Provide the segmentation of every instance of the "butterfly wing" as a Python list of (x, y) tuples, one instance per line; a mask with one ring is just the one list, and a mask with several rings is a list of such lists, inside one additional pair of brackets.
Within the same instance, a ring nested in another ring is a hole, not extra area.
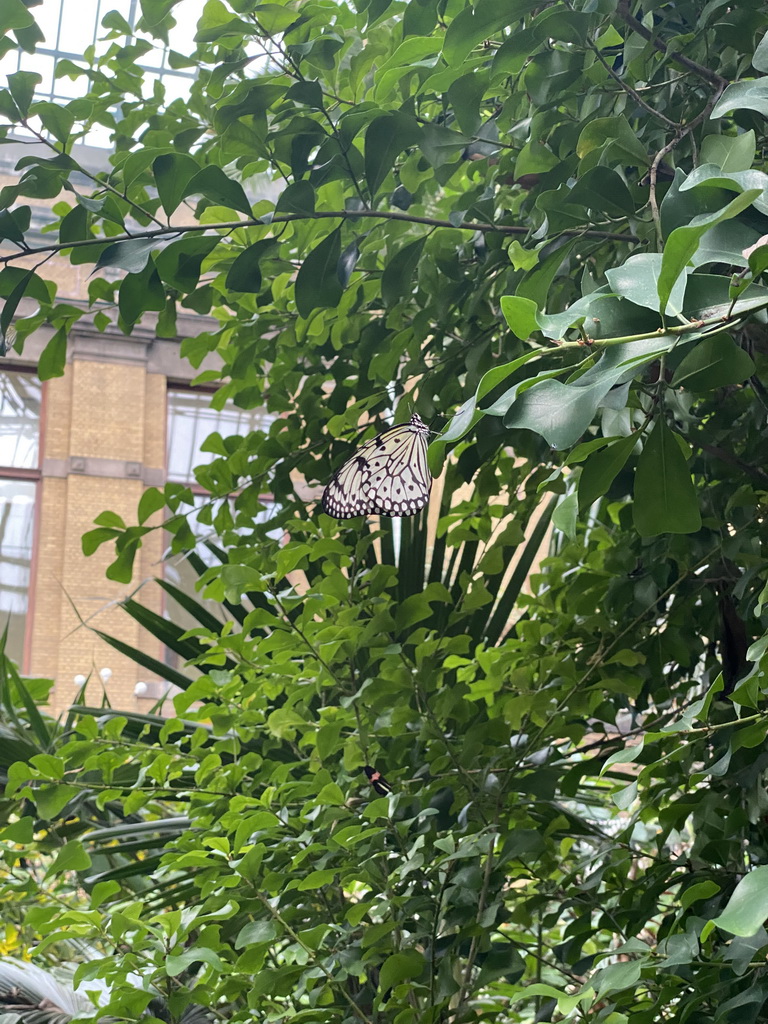
[(365, 765), (363, 770), (371, 785), (375, 792), (381, 796), (385, 796), (392, 792), (392, 787), (386, 778), (377, 770), (373, 766)]
[(322, 510), (340, 520), (360, 515), (377, 514), (391, 516), (409, 516), (418, 513), (428, 502), (431, 483), (427, 460), (427, 441), (429, 430), (415, 413), (409, 422), (389, 429), (363, 445), (336, 473), (326, 488), (322, 500)]

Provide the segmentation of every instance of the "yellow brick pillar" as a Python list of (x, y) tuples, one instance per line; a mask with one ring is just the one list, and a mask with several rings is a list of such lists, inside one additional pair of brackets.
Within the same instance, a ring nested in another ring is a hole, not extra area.
[[(148, 673), (104, 642), (81, 621), (161, 659), (162, 647), (130, 618), (118, 604), (144, 581), (161, 574), (163, 539), (161, 530), (148, 534), (137, 556), (132, 584), (126, 585), (107, 580), (105, 570), (114, 557), (114, 548), (107, 543), (88, 559), (82, 554), (81, 539), (99, 513), (108, 509), (120, 515), (127, 524), (135, 524), (137, 506), (145, 487), (164, 482), (166, 395), (166, 377), (148, 370), (146, 341), (117, 341), (113, 359), (103, 357), (105, 339), (89, 335), (70, 339), (71, 355), (64, 376), (45, 384), (36, 563), (33, 582), (32, 627), (28, 671), (56, 679), (51, 702), (53, 711), (64, 710), (77, 695), (76, 676), (90, 676), (86, 701), (100, 704), (105, 688), (112, 706), (126, 710), (140, 707), (134, 692), (137, 681), (148, 679)], [(138, 591), (138, 600), (159, 613), (162, 609), (160, 588), (149, 583)], [(105, 685), (100, 677), (100, 670), (107, 668), (113, 673)]]

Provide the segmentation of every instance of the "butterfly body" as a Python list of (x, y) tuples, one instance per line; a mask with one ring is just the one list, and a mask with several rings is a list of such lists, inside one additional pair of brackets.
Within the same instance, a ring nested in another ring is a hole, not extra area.
[(365, 765), (363, 769), (372, 787), (377, 794), (381, 796), (386, 796), (392, 792), (392, 786), (381, 773), (369, 765)]
[(427, 462), (427, 440), (430, 432), (417, 413), (406, 424), (400, 424), (385, 431), (363, 445), (334, 475), (324, 491), (321, 506), (323, 511), (337, 519), (346, 519), (361, 515), (409, 516), (417, 514), (428, 502), (432, 479)]

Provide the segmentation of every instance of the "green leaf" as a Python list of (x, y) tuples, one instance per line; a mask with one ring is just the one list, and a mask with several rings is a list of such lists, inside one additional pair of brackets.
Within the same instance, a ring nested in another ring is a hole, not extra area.
[(734, 935), (745, 937), (753, 935), (764, 923), (768, 916), (768, 866), (758, 866), (749, 871), (738, 883), (723, 912), (713, 919), (718, 927)]
[[(106, 643), (125, 656), (131, 661), (140, 665), (160, 678), (172, 683), (183, 690), (187, 689), (191, 681), (189, 677), (167, 665), (158, 659), (152, 657), (139, 648), (134, 647), (97, 629), (96, 634)], [(125, 582), (121, 580), (117, 582)]]
[(666, 306), (662, 306), (659, 291), (664, 256), (659, 253), (641, 253), (630, 257), (619, 267), (606, 270), (606, 276), (613, 291), (618, 295), (636, 304), (656, 311), (663, 310), (666, 315), (676, 315), (682, 310), (684, 303), (686, 280), (684, 276), (676, 280), (667, 300)]
[(680, 903), (683, 910), (687, 909), (694, 903), (703, 899), (708, 899), (720, 891), (721, 887), (715, 882), (710, 880), (694, 884), (685, 889), (680, 898)]
[(277, 244), (276, 239), (268, 238), (256, 242), (239, 254), (232, 265), (226, 277), (225, 287), (234, 291), (258, 293), (262, 288), (262, 275), (260, 267), (260, 262), (271, 250), (275, 249)]
[(240, 949), (263, 943), (268, 943), (275, 939), (279, 934), (277, 926), (275, 922), (271, 920), (260, 920), (245, 924), (238, 933), (234, 943), (234, 949)]
[(723, 209), (716, 213), (697, 216), (689, 225), (676, 228), (666, 241), (658, 284), (659, 308), (665, 310), (676, 283), (698, 248), (701, 237), (713, 226), (736, 216), (751, 205), (756, 198), (761, 195), (761, 190), (749, 189), (733, 200)]
[[(11, 279), (16, 281), (5, 302), (0, 317), (0, 334), (3, 338), (7, 337), (8, 331), (20, 302), (27, 292), (32, 290), (31, 287), (37, 275), (31, 270), (25, 272), (21, 272), (15, 277)], [(17, 272), (19, 268), (8, 268)]]
[(447, 29), (443, 46), (443, 57), (449, 66), (458, 66), (471, 50), (487, 38), (506, 26), (514, 24), (531, 11), (531, 5), (525, 0), (479, 0), (475, 6), (468, 6), (460, 10)]
[(763, 79), (739, 81), (728, 85), (720, 98), (713, 108), (710, 115), (711, 120), (722, 117), (737, 110), (754, 110), (768, 117), (768, 79)]
[(570, 256), (577, 243), (575, 239), (571, 239), (544, 259), (539, 266), (530, 272), (516, 288), (516, 297), (523, 297), (535, 302), (540, 309), (545, 307), (552, 284), (559, 269)]
[(584, 464), (579, 481), (578, 491), (579, 507), (581, 512), (600, 497), (606, 494), (616, 477), (628, 460), (637, 443), (638, 435), (632, 434), (608, 445), (604, 448), (589, 455)]
[(222, 169), (211, 164), (199, 171), (190, 178), (183, 191), (183, 198), (200, 193), (213, 204), (227, 207), (243, 213), (248, 217), (252, 215), (249, 201), (241, 185), (226, 175)]
[(282, 214), (291, 213), (310, 216), (315, 212), (315, 192), (310, 182), (299, 180), (288, 185), (279, 196), (275, 209), (275, 214)]
[(339, 806), (343, 806), (346, 800), (343, 792), (337, 783), (328, 783), (322, 788), (317, 797), (318, 803)]
[(576, 534), (577, 512), (577, 496), (576, 492), (572, 492), (563, 499), (553, 512), (552, 517), (552, 522), (555, 527), (571, 540), (575, 538)]
[(185, 196), (189, 194), (187, 187), (192, 179), (201, 171), (197, 162), (187, 154), (173, 153), (160, 155), (153, 161), (152, 168), (160, 201), (167, 216), (171, 215), (178, 207)]
[(202, 962), (207, 964), (219, 972), (224, 971), (224, 965), (218, 955), (212, 950), (196, 944), (194, 948), (188, 949), (178, 955), (168, 955), (165, 960), (165, 973), (170, 977), (175, 977), (190, 968), (193, 964)]
[(700, 160), (702, 165), (711, 164), (716, 165), (722, 172), (733, 172), (748, 171), (752, 166), (755, 154), (756, 140), (754, 129), (736, 136), (716, 135), (709, 135), (702, 140)]
[(63, 376), (65, 371), (68, 333), (66, 327), (61, 326), (53, 335), (47, 343), (39, 358), (38, 365), (38, 375), (41, 380), (47, 380)]
[(375, 195), (379, 187), (393, 168), (397, 156), (407, 148), (418, 143), (420, 136), (418, 125), (414, 118), (401, 112), (395, 112), (376, 118), (368, 127), (365, 137), (365, 175), (371, 195)]
[(404, 952), (398, 952), (388, 957), (384, 962), (380, 970), (379, 981), (379, 990), (383, 995), (391, 988), (401, 982), (410, 979), (419, 977), (425, 969), (425, 960), (422, 954), (416, 950), (411, 950)]
[(323, 886), (331, 884), (337, 875), (335, 869), (312, 870), (308, 875), (297, 884), (298, 891), (303, 891), (318, 890)]
[(42, 101), (34, 104), (30, 111), (32, 115), (39, 117), (45, 129), (58, 141), (64, 143), (68, 140), (75, 122), (74, 114), (68, 108), (58, 104), (46, 101)]
[(462, 152), (470, 141), (468, 137), (441, 125), (426, 124), (421, 127), (419, 142), (419, 147), (427, 160), (435, 169), (439, 169), (458, 160)]
[(95, 552), (101, 545), (118, 537), (122, 531), (105, 528), (99, 528), (85, 532), (81, 538), (81, 545), (84, 556), (89, 556)]
[(768, 32), (760, 40), (752, 58), (752, 64), (755, 69), (764, 73), (768, 73)]
[(685, 387), (688, 391), (703, 392), (740, 383), (749, 378), (756, 370), (755, 364), (751, 357), (725, 332), (700, 339), (686, 355), (675, 372), (671, 382), (672, 387)]
[(151, 487), (144, 492), (139, 502), (138, 511), (138, 522), (143, 525), (149, 518), (157, 512), (163, 510), (166, 506), (166, 500), (164, 492), (155, 487)]
[(155, 256), (155, 264), (159, 275), (163, 282), (183, 292), (190, 291), (197, 286), (203, 261), (221, 241), (218, 236), (197, 235), (187, 236), (169, 245)]
[[(18, 71), (9, 75), (7, 79), (9, 90), (22, 116), (27, 117), (34, 95), (35, 89), (42, 81), (42, 76), (35, 72), (25, 71)], [(2, 14), (0, 14), (0, 21), (2, 21)]]
[(661, 415), (657, 420), (640, 456), (635, 476), (633, 514), (634, 522), (639, 534), (644, 537), (667, 533), (692, 533), (701, 529), (701, 520), (695, 488), (683, 454), (672, 432)]
[(295, 285), (295, 296), (296, 306), (300, 316), (307, 318), (315, 308), (331, 308), (337, 306), (343, 294), (343, 290), (337, 271), (341, 250), (340, 242), (341, 232), (338, 227), (328, 235), (307, 255), (297, 275)]
[(75, 787), (62, 784), (47, 786), (42, 786), (36, 789), (34, 795), (34, 801), (39, 817), (46, 821), (54, 821), (59, 815), (65, 806), (80, 795), (81, 790)]
[(521, 296), (503, 296), (500, 301), (501, 309), (509, 327), (520, 340), (526, 340), (539, 329), (537, 319), (538, 307), (536, 302), (529, 298)]
[(13, 29), (22, 29), (35, 25), (34, 19), (21, 0), (3, 0), (0, 4), (0, 33), (4, 34)]
[(34, 819), (31, 817), (23, 817), (15, 822), (0, 828), (0, 841), (11, 843), (28, 844), (32, 842), (34, 831)]
[(29, 229), (31, 218), (31, 208), (27, 206), (18, 207), (12, 211), (4, 210), (0, 212), (0, 238), (24, 244), (25, 238), (25, 232)]
[(647, 167), (650, 163), (650, 158), (626, 118), (622, 115), (607, 117), (600, 117), (589, 121), (582, 130), (576, 145), (576, 153), (582, 160), (595, 151), (602, 152), (607, 156), (609, 149), (615, 152), (618, 159), (638, 167)]
[(395, 254), (385, 267), (381, 278), (381, 289), (382, 297), (387, 305), (392, 305), (408, 295), (413, 291), (415, 273), (426, 239), (420, 238), (399, 250)]
[(608, 168), (600, 166), (590, 169), (580, 177), (568, 195), (567, 202), (585, 206), (613, 217), (631, 216), (635, 210), (635, 205), (628, 187), (619, 174)]
[(158, 244), (154, 239), (144, 239), (136, 238), (114, 243), (106, 247), (99, 256), (94, 269), (93, 273), (106, 266), (120, 268), (132, 274), (138, 274), (146, 267), (153, 250), (157, 248)]
[(59, 232), (59, 238), (62, 243), (85, 240), (89, 236), (88, 227), (89, 214), (83, 206), (77, 205), (70, 210), (62, 219)]
[(574, 444), (586, 429), (606, 395), (615, 386), (632, 379), (642, 366), (656, 358), (675, 344), (675, 336), (667, 335), (609, 347), (595, 364), (573, 383), (565, 385), (549, 378), (559, 371), (544, 372), (536, 383), (520, 382), (500, 397), (488, 411), (494, 415), (503, 415), (505, 426), (529, 429), (541, 434), (553, 448), (561, 449)]
[(54, 861), (45, 873), (46, 878), (72, 871), (77, 872), (87, 870), (91, 865), (91, 859), (84, 849), (80, 841), (74, 840), (69, 842), (58, 852)]
[(129, 273), (120, 284), (118, 296), (118, 306), (120, 314), (126, 324), (133, 324), (139, 321), (145, 311), (160, 311), (164, 309), (166, 297), (162, 282), (153, 261), (150, 259), (142, 271), (138, 273)]

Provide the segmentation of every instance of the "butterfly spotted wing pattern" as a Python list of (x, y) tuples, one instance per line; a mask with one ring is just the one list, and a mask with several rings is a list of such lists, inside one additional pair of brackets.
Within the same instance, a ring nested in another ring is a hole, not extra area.
[(429, 430), (417, 414), (413, 414), (409, 422), (390, 428), (364, 444), (334, 475), (324, 491), (321, 506), (323, 511), (337, 519), (346, 519), (361, 515), (409, 516), (417, 514), (428, 502), (432, 480), (427, 461), (427, 442)]
[(381, 796), (385, 796), (392, 792), (392, 787), (382, 774), (370, 765), (364, 765), (363, 770), (371, 785), (375, 792)]

